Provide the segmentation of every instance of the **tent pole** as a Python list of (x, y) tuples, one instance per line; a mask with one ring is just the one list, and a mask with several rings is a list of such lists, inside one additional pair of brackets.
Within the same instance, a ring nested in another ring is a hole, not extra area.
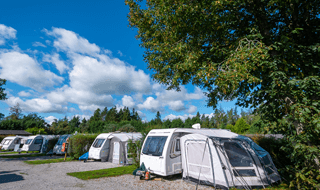
[(196, 186), (196, 190), (198, 189), (198, 185), (200, 182), (200, 176), (203, 162), (205, 152), (208, 140), (208, 139), (207, 137), (205, 145), (202, 159), (200, 167), (200, 169), (198, 177), (198, 182)]

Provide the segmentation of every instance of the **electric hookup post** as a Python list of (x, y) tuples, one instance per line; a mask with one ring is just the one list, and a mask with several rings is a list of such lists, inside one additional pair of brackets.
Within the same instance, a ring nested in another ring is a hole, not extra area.
[(64, 162), (65, 160), (66, 162), (67, 152), (69, 142), (69, 138), (67, 138), (65, 143), (62, 144), (62, 150), (60, 151), (65, 152)]

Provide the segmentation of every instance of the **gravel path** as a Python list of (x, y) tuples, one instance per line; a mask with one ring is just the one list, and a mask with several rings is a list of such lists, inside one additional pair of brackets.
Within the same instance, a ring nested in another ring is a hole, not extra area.
[[(101, 189), (146, 189), (170, 189), (175, 190), (186, 189), (195, 190), (196, 186), (179, 179), (156, 181), (145, 181), (131, 175), (126, 175), (115, 177), (110, 177), (88, 180), (82, 180), (66, 175), (66, 173), (73, 172), (85, 171), (119, 167), (118, 165), (107, 162), (97, 162), (89, 161), (85, 163), (80, 161), (60, 163), (56, 163), (36, 165), (30, 165), (23, 162), (25, 160), (29, 160), (50, 159), (51, 157), (42, 156), (44, 157), (11, 159), (0, 158), (0, 189), (3, 190), (30, 189), (34, 190), (43, 189), (92, 189), (96, 190)], [(214, 188), (203, 186), (199, 186), (198, 189), (212, 189)]]

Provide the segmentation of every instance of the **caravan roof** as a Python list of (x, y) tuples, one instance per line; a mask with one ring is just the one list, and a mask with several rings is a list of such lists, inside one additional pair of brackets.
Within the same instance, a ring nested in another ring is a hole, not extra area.
[(240, 136), (242, 136), (224, 129), (216, 129), (210, 128), (212, 129), (203, 128), (199, 129), (187, 128), (172, 128), (170, 129), (155, 129), (151, 130), (149, 134), (161, 134), (166, 133), (171, 134), (177, 132), (177, 133), (181, 132), (186, 133), (203, 134), (203, 135), (212, 137), (229, 138), (236, 138)]

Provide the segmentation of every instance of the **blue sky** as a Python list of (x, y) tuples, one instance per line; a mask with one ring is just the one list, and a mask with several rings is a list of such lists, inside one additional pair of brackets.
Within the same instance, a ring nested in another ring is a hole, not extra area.
[[(97, 108), (111, 107), (116, 106), (120, 108), (124, 106), (136, 109), (143, 120), (149, 121), (155, 117), (156, 111), (160, 111), (163, 119), (173, 119), (177, 117), (184, 119), (197, 113), (212, 115), (214, 109), (206, 107), (206, 98), (200, 88), (190, 85), (182, 86), (181, 92), (171, 91), (165, 91), (166, 87), (156, 83), (151, 79), (152, 72), (147, 69), (147, 64), (143, 60), (143, 50), (139, 45), (139, 41), (135, 38), (136, 30), (128, 27), (127, 15), (129, 10), (123, 1), (85, 1), (79, 0), (57, 1), (25, 1), (12, 0), (1, 2), (0, 13), (0, 78), (8, 79), (5, 87), (8, 99), (0, 102), (0, 112), (8, 116), (10, 108), (18, 103), (22, 109), (24, 114), (35, 112), (50, 122), (56, 118), (70, 117), (77, 115), (88, 119)], [(229, 102), (221, 102), (219, 106), (226, 110), (234, 108), (234, 101)]]

